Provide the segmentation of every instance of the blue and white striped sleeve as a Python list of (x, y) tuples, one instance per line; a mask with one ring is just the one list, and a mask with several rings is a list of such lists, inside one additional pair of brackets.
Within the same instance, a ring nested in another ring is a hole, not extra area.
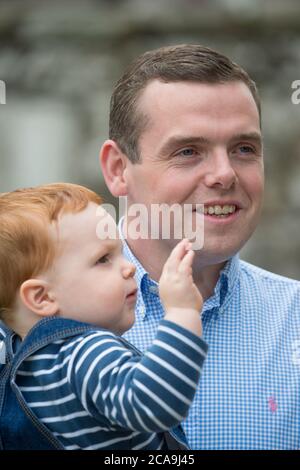
[(115, 335), (109, 332), (101, 331), (87, 334), (82, 341), (75, 346), (71, 354), (68, 369), (68, 380), (74, 392), (81, 402), (84, 408), (97, 419), (115, 424), (134, 431), (155, 432), (164, 431), (178, 424), (185, 419), (194, 396), (204, 360), (208, 349), (207, 344), (200, 338), (189, 331), (170, 321), (164, 320), (160, 323), (154, 342), (144, 355), (140, 356), (133, 351), (126, 348)]

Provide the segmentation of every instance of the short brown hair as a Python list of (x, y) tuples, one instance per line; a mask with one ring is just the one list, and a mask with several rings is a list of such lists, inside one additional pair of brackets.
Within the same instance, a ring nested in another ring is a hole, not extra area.
[(14, 306), (18, 289), (23, 282), (39, 274), (50, 267), (56, 254), (54, 240), (50, 235), (49, 224), (57, 220), (60, 215), (68, 212), (75, 213), (82, 211), (90, 201), (101, 205), (101, 198), (96, 193), (82, 186), (66, 183), (56, 183), (30, 188), (20, 189), (12, 192), (0, 194), (0, 317), (5, 318)]
[(147, 123), (147, 116), (143, 115), (137, 108), (138, 100), (142, 92), (150, 81), (157, 79), (164, 82), (189, 81), (213, 84), (220, 84), (232, 81), (241, 81), (245, 83), (251, 92), (261, 116), (260, 100), (255, 82), (249, 76), (245, 70), (225, 56), (209, 48), (198, 45), (185, 44), (174, 46), (164, 47), (144, 53), (131, 63), (123, 75), (116, 84), (111, 99), (110, 108), (109, 137), (116, 141), (122, 151), (134, 163), (140, 161), (138, 145), (139, 138)]

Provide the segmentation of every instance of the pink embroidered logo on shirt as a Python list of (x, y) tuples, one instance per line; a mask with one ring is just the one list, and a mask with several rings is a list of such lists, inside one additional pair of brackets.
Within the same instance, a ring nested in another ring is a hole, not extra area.
[(275, 413), (277, 410), (278, 406), (276, 402), (275, 397), (274, 398), (273, 396), (268, 399), (269, 408), (272, 413)]

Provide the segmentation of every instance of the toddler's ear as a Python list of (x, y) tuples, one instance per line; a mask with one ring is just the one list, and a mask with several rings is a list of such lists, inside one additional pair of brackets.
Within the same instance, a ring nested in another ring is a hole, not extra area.
[(32, 279), (24, 281), (20, 288), (20, 298), (24, 305), (30, 310), (38, 315), (45, 317), (55, 315), (58, 311), (58, 304), (54, 296), (52, 296), (48, 282), (38, 279)]

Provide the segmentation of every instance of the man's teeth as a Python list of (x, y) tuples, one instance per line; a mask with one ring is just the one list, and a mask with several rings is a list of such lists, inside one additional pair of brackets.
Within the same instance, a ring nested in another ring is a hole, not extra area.
[(222, 206), (218, 205), (213, 205), (215, 206), (205, 206), (204, 209), (204, 214), (215, 215), (227, 215), (232, 213), (236, 211), (236, 209), (237, 209), (235, 205), (226, 205)]

